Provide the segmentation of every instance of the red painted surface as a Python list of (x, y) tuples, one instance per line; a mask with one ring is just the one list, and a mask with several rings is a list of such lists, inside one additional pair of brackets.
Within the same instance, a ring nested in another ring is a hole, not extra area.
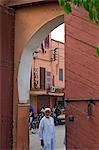
[(66, 106), (66, 113), (69, 117), (69, 115), (73, 115), (74, 117), (74, 122), (72, 122), (65, 120), (68, 122), (67, 125), (67, 144), (68, 150), (76, 150), (78, 149), (83, 150), (87, 149), (88, 150), (92, 149), (93, 150), (98, 150), (99, 148), (99, 116), (98, 118), (99, 110), (99, 102), (95, 102), (95, 106), (94, 104), (92, 107), (93, 112), (91, 117), (89, 119), (88, 117), (87, 108), (88, 104), (85, 100), (85, 102), (72, 102), (67, 105), (69, 106)]
[[(65, 37), (66, 42), (65, 45), (66, 60), (65, 58), (65, 87), (66, 85), (65, 92), (65, 97), (71, 99), (84, 99), (94, 98), (99, 99), (99, 59), (96, 55), (96, 51), (95, 47), (99, 44), (99, 28), (93, 23), (89, 22), (86, 12), (80, 8), (81, 9), (75, 9), (72, 14), (71, 16), (65, 15), (66, 30)], [(93, 106), (93, 110), (94, 109), (92, 118), (88, 119), (87, 114), (87, 108), (88, 104), (85, 100), (85, 102), (70, 102), (66, 108), (66, 115), (72, 115), (75, 117), (75, 121), (67, 124), (67, 149), (70, 150), (78, 149), (82, 150), (87, 149), (91, 149), (95, 150), (99, 149), (99, 116), (98, 118), (99, 110), (99, 102), (97, 101), (95, 106)]]
[(14, 7), (12, 8), (24, 7), (32, 5), (36, 6), (34, 5), (41, 5), (50, 3), (54, 3), (58, 1), (56, 0), (10, 0), (7, 4), (7, 6)]
[(12, 137), (13, 121), (13, 62), (14, 64), (13, 59), (14, 55), (13, 50), (14, 50), (13, 43), (14, 33), (13, 35), (14, 27), (13, 29), (14, 21), (14, 14), (12, 10), (5, 8), (1, 6), (0, 7), (0, 149), (7, 149), (7, 150), (12, 148), (13, 136)]
[(19, 150), (29, 150), (29, 130), (26, 129), (29, 129), (29, 121), (28, 123), (29, 119), (28, 121), (29, 115), (29, 105), (25, 104), (27, 105), (21, 104), (19, 104), (18, 107), (18, 112), (17, 117), (18, 121), (17, 128), (17, 141), (16, 145), (17, 143), (17, 148), (14, 149)]
[[(95, 47), (99, 44), (99, 28), (94, 24), (93, 24), (86, 19), (83, 18), (82, 19), (84, 12), (83, 9), (80, 14), (81, 14), (81, 18), (80, 16), (77, 16), (77, 12), (73, 12), (72, 16), (67, 16), (65, 17), (66, 29), (66, 71), (66, 88), (65, 93), (66, 97), (71, 98), (91, 98), (89, 97), (98, 98), (99, 96), (99, 68), (98, 70), (99, 64), (99, 59), (96, 55), (96, 51)], [(86, 18), (86, 14), (85, 17)]]

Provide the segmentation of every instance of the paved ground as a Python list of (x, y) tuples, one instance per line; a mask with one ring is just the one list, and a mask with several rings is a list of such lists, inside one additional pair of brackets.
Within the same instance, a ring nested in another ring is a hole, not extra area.
[[(57, 126), (56, 127), (56, 150), (65, 150), (64, 144), (63, 143), (64, 139), (65, 129), (64, 125), (59, 125)], [(41, 150), (40, 146), (40, 142), (38, 137), (38, 133), (34, 134), (33, 135), (30, 131), (30, 150)]]

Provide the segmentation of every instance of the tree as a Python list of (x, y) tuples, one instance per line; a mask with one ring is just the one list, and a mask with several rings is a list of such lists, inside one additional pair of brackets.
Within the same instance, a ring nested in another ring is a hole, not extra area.
[[(72, 12), (72, 8), (75, 7), (82, 7), (88, 12), (89, 18), (90, 20), (94, 22), (98, 25), (99, 25), (99, 0), (58, 0), (60, 6), (62, 6), (64, 10), (67, 14), (70, 14)], [(99, 46), (96, 47), (96, 53), (98, 57), (99, 55)]]
[(90, 20), (95, 21), (98, 25), (99, 23), (99, 0), (58, 0), (59, 3), (62, 7), (63, 5), (64, 10), (67, 14), (71, 13), (72, 9), (71, 5), (72, 7), (72, 5), (75, 6), (80, 7), (81, 6), (82, 7), (88, 12)]

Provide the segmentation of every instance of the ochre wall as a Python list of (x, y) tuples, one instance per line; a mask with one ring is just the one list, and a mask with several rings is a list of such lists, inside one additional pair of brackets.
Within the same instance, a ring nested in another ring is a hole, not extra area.
[(0, 4), (4, 4), (2, 5), (7, 4), (11, 1), (9, 0), (0, 0)]
[(29, 118), (26, 116), (29, 116), (29, 105), (25, 104), (27, 105), (23, 104), (19, 104), (18, 107), (17, 122), (18, 122), (17, 127), (17, 129), (21, 129), (20, 132), (20, 134), (17, 134), (17, 140), (18, 138), (17, 146), (17, 150), (28, 150), (29, 148), (29, 131), (28, 133), (29, 126), (29, 122), (28, 124)]
[[(64, 54), (64, 50), (65, 52), (64, 47), (64, 43), (55, 41), (56, 40), (52, 40), (52, 49), (57, 48), (55, 47), (59, 48), (56, 53), (56, 61), (54, 62), (52, 62), (52, 72), (55, 78), (54, 80), (55, 84), (55, 86), (60, 88), (64, 88), (65, 83), (64, 85), (65, 78), (64, 75), (64, 58), (65, 60)], [(59, 69), (63, 69), (63, 81), (59, 80)], [(58, 36), (59, 36), (59, 34), (55, 35)]]
[(58, 4), (57, 0), (46, 0), (48, 1), (44, 0), (10, 0), (9, 4), (12, 5), (25, 4), (31, 3), (34, 4), (41, 4), (48, 3), (51, 2), (49, 3), (53, 2), (57, 2)]
[[(64, 43), (57, 41), (56, 41), (52, 39), (53, 40), (49, 39), (51, 40), (50, 47), (48, 49), (44, 49), (46, 50), (46, 53), (42, 53), (41, 51), (37, 54), (33, 56), (35, 56), (35, 59), (33, 59), (32, 64), (32, 88), (34, 88), (34, 68), (38, 69), (37, 70), (37, 74), (38, 76), (37, 81), (38, 79), (38, 85), (36, 86), (40, 87), (40, 72), (39, 68), (42, 67), (46, 69), (45, 71), (51, 72), (51, 85), (52, 87), (53, 74), (54, 76), (54, 86), (58, 88), (64, 88)], [(62, 68), (63, 70), (63, 81), (59, 80), (59, 68)], [(53, 55), (53, 50), (56, 48), (58, 48), (56, 52), (56, 59), (57, 60), (53, 61), (51, 59)], [(45, 80), (45, 88), (47, 88), (46, 85), (47, 87), (47, 83)], [(38, 49), (42, 50), (40, 48)], [(58, 34), (57, 35), (58, 37)], [(45, 77), (46, 79), (46, 76)]]

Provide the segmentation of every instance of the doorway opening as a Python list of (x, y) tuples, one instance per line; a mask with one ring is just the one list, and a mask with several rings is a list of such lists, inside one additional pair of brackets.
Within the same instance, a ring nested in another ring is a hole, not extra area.
[[(36, 114), (37, 115), (40, 111), (43, 105), (45, 107), (50, 107), (53, 111), (53, 109), (56, 105), (60, 109), (60, 113), (58, 118), (56, 122), (56, 131), (58, 127), (60, 128), (59, 133), (57, 131), (57, 137), (60, 136), (60, 139), (64, 138), (65, 133), (63, 123), (64, 125), (64, 118), (62, 118), (64, 115), (64, 91), (63, 93), (64, 87), (64, 82), (63, 84), (64, 78), (64, 65), (62, 65), (63, 62), (64, 64), (64, 58), (63, 54), (64, 54), (63, 48), (64, 50), (64, 45), (63, 43), (53, 39), (51, 39), (51, 34), (50, 34), (53, 30), (64, 22), (64, 16), (62, 15), (57, 17), (50, 21), (38, 30), (33, 36), (28, 43), (28, 44), (24, 50), (22, 55), (19, 67), (18, 78), (18, 84), (19, 102), (22, 103), (30, 103), (30, 106), (33, 106)], [(30, 138), (30, 149), (32, 148), (31, 139), (33, 138)], [(61, 144), (59, 142), (59, 146), (62, 144), (63, 146), (63, 139)], [(34, 136), (32, 135), (31, 134), (31, 130), (30, 132), (30, 136)], [(51, 58), (50, 59), (49, 61), (47, 57)], [(38, 56), (39, 53), (42, 56)], [(60, 134), (61, 132), (62, 136), (61, 138)], [(59, 63), (60, 60), (61, 64)], [(61, 130), (62, 128), (63, 132)], [(51, 49), (49, 50), (46, 49)], [(37, 134), (37, 129), (36, 132)], [(34, 144), (33, 147), (34, 149)]]
[[(64, 55), (64, 24), (62, 24), (47, 35), (47, 37), (41, 42), (40, 47), (35, 50), (32, 55), (32, 65), (31, 69), (30, 94), (30, 119), (32, 115), (32, 121), (30, 124), (29, 136), (30, 140), (30, 149), (34, 149), (36, 150), (40, 148), (40, 142), (38, 133), (39, 129), (39, 125), (40, 121), (45, 114), (44, 111), (46, 107), (50, 107), (51, 109), (51, 117), (53, 117), (55, 126), (56, 136), (56, 148), (59, 149), (64, 149), (64, 143), (65, 128), (64, 124), (65, 125), (64, 96), (64, 89), (65, 85), (64, 72), (65, 65), (64, 60), (65, 56)], [(62, 35), (61, 38), (55, 38), (59, 35)]]

